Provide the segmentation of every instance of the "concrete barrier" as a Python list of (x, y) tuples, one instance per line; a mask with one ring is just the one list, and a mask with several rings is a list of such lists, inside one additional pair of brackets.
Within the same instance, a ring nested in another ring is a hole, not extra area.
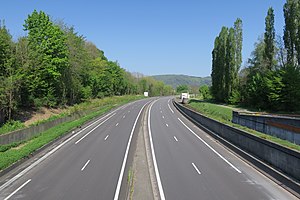
[(270, 135), (286, 140), (287, 140), (293, 143), (300, 145), (300, 120), (299, 118), (284, 116), (280, 116), (258, 115), (254, 115), (233, 111), (233, 117), (232, 122), (252, 129)]
[[(196, 122), (200, 124), (219, 136), (223, 138), (227, 141), (238, 147), (270, 165), (276, 169), (293, 178), (299, 181), (300, 179), (300, 152), (289, 149), (269, 141), (265, 140), (241, 130), (219, 122), (215, 120), (211, 119), (183, 106), (176, 102), (174, 102), (175, 106), (184, 114)], [(300, 191), (299, 185), (293, 189)]]
[(72, 114), (72, 115), (57, 119), (34, 126), (27, 128), (15, 131), (5, 134), (0, 135), (0, 145), (10, 144), (10, 143), (23, 141), (32, 138), (49, 129), (62, 123), (72, 121), (78, 119), (83, 116), (91, 112), (92, 112), (92, 110), (90, 111), (83, 111), (75, 113)]

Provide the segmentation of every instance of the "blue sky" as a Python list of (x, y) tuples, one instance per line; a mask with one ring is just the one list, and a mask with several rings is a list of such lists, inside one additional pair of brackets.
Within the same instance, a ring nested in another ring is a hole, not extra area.
[(54, 19), (62, 20), (69, 25), (74, 26), (76, 31), (97, 45), (97, 47), (103, 50), (108, 59), (119, 62), (122, 67), (131, 72), (139, 72), (147, 75), (170, 74), (183, 74), (197, 76), (208, 76), (211, 72), (211, 53), (215, 37), (219, 34), (222, 26), (232, 26), (237, 17), (243, 20), (244, 39), (243, 44), (243, 61), (245, 62), (253, 49), (258, 37), (264, 33), (264, 20), (268, 9), (271, 5), (275, 11), (275, 24), (276, 34), (282, 35), (284, 24), (283, 11), (284, 0), (212, 0), (206, 1), (194, 0), (100, 0), (9, 0), (1, 2), (0, 13), (0, 18), (5, 20), (6, 25), (15, 39), (24, 35), (23, 24), (28, 15), (35, 9), (44, 11)]

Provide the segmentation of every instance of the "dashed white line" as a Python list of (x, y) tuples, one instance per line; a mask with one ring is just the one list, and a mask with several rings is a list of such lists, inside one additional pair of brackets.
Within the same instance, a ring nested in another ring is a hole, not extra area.
[(162, 111), (159, 112), (162, 113)]
[(31, 180), (30, 178), (28, 181), (27, 181), (18, 188), (8, 196), (3, 200), (8, 200), (9, 199), (16, 193), (28, 184)]
[(166, 124), (167, 127), (170, 125)]
[[(103, 117), (92, 123), (79, 131), (75, 134), (70, 137), (66, 140), (54, 148), (39, 159), (29, 166), (12, 178), (0, 186), (0, 192), (5, 188), (12, 184), (15, 181), (21, 177), (32, 169), (38, 165), (62, 147), (66, 144), (72, 140), (85, 130), (112, 114), (114, 112), (112, 112), (110, 113), (109, 113)], [(125, 105), (119, 108), (114, 111), (115, 112), (119, 110), (120, 110), (127, 106), (128, 105)], [(117, 114), (115, 113), (112, 115)]]
[(89, 159), (81, 169), (81, 171), (83, 171), (89, 163), (90, 161)]
[(130, 113), (130, 110), (127, 112)]
[(241, 171), (230, 162), (226, 159), (214, 149), (206, 142), (193, 131), (179, 118), (177, 119), (192, 133), (201, 141), (216, 154), (224, 161), (229, 165), (235, 170), (239, 173), (243, 173)]
[(162, 116), (163, 119), (166, 117)]
[(124, 114), (123, 119), (126, 117)]
[(120, 124), (118, 123), (114, 126), (118, 126)]
[(104, 140), (106, 141), (108, 139), (109, 135), (107, 135)]
[(200, 171), (194, 163), (192, 163), (192, 165), (199, 175), (201, 175), (201, 172)]
[(171, 108), (169, 104), (168, 105), (168, 106), (172, 113), (174, 113), (174, 112)]
[(90, 134), (92, 132), (104, 123), (116, 114), (115, 112), (114, 114), (110, 116), (106, 119), (100, 123), (100, 124), (95, 127), (90, 131), (74, 143), (77, 144)]
[(174, 136), (175, 141), (178, 142), (178, 140), (176, 136)]

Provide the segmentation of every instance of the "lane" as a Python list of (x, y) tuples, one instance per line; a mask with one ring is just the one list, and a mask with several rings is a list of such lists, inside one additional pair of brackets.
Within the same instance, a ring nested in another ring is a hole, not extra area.
[(152, 105), (149, 123), (153, 138), (154, 151), (156, 156), (158, 169), (162, 185), (162, 189), (166, 199), (207, 199), (211, 200), (218, 199), (297, 199), (290, 194), (235, 156), (228, 151), (209, 136), (186, 119), (174, 108), (169, 98), (162, 98)]
[[(8, 198), (11, 199), (70, 199), (113, 199), (115, 194), (125, 154), (135, 121), (138, 120), (138, 116), (144, 105), (152, 100), (149, 99), (136, 102), (120, 108), (118, 110), (111, 113), (72, 139), (46, 159), (31, 169), (12, 183), (12, 184), (0, 191), (0, 199)], [(32, 180), (17, 191), (16, 190), (28, 180)]]

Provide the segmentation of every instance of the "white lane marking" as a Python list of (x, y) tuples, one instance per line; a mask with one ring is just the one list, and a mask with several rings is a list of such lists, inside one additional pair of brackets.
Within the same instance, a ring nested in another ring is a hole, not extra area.
[(174, 112), (171, 108), (169, 104), (168, 105), (168, 106), (172, 113), (174, 113)]
[(166, 124), (167, 127), (170, 125)]
[(162, 116), (163, 119), (166, 117)]
[(124, 114), (123, 119), (126, 117)]
[(229, 165), (235, 170), (239, 173), (243, 173), (241, 171), (230, 162), (226, 159), (219, 153), (214, 149), (206, 142), (193, 131), (179, 118), (177, 119), (192, 133), (201, 141), (216, 154)]
[(118, 126), (120, 124), (118, 123), (114, 126)]
[(108, 139), (109, 135), (107, 135), (104, 140), (106, 141)]
[(130, 113), (130, 110), (127, 112)]
[[(31, 165), (29, 166), (18, 174), (9, 180), (1, 186), (0, 187), (0, 191), (2, 191), (2, 190), (10, 185), (19, 178), (21, 177), (36, 166), (51, 155), (63, 146), (74, 138), (76, 137), (82, 132), (88, 128), (92, 126), (100, 121), (113, 113), (112, 111), (112, 113), (106, 115), (98, 120), (87, 126), (69, 138), (47, 153), (46, 154)], [(115, 112), (120, 109), (116, 109), (114, 112)]]
[(127, 160), (128, 155), (130, 146), (131, 144), (131, 142), (136, 125), (141, 113), (143, 109), (149, 102), (147, 102), (140, 110), (136, 118), (132, 129), (130, 135), (127, 146), (125, 153), (124, 158), (122, 165), (120, 174), (117, 185), (114, 197), (114, 200), (118, 200), (121, 187), (121, 185), (125, 169), (125, 167)]
[(178, 142), (178, 140), (176, 136), (174, 136), (175, 141)]
[(104, 123), (116, 114), (115, 112), (114, 114), (113, 114), (107, 118), (95, 127), (90, 131), (87, 133), (85, 135), (75, 142), (75, 144), (77, 144), (90, 134), (92, 132)]
[(9, 199), (16, 193), (28, 184), (31, 180), (30, 178), (28, 181), (27, 181), (18, 188), (8, 196), (3, 200), (8, 200)]
[(162, 113), (162, 111), (159, 112)]
[(160, 199), (163, 200), (165, 200), (165, 197), (161, 181), (158, 169), (156, 158), (154, 150), (154, 148), (152, 136), (150, 125), (151, 110), (153, 105), (157, 100), (153, 102), (150, 107), (148, 115), (148, 131), (150, 143), (151, 151), (152, 153), (153, 163), (155, 171), (157, 182), (160, 195)]
[(170, 99), (168, 99), (168, 104), (170, 101)]
[(83, 171), (89, 163), (90, 161), (89, 159), (81, 169), (81, 171)]
[(200, 171), (194, 163), (192, 163), (192, 164), (194, 168), (197, 172), (200, 176), (201, 174), (201, 172)]

